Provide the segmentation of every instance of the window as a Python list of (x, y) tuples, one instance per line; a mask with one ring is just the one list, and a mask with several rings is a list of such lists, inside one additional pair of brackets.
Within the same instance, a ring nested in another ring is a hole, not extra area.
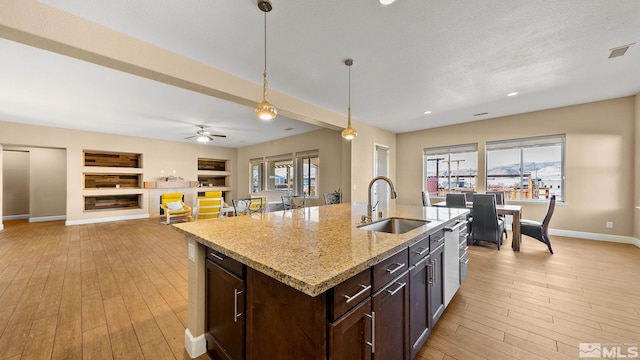
[(317, 197), (318, 183), (319, 155), (317, 150), (301, 152), (296, 153), (297, 165), (297, 194), (301, 195), (303, 194), (308, 197)]
[(259, 193), (263, 190), (264, 182), (264, 162), (263, 158), (257, 158), (255, 159), (250, 159), (250, 176), (251, 180), (250, 187), (250, 193)]
[(267, 157), (267, 173), (266, 190), (274, 190), (291, 193), (293, 189), (293, 165), (292, 154), (286, 154), (275, 156)]
[(433, 196), (443, 196), (448, 192), (476, 191), (477, 165), (477, 144), (460, 145), (432, 148), (424, 148), (424, 155), (423, 164), (424, 172), (423, 181), (424, 190)]
[(547, 199), (552, 195), (556, 195), (557, 200), (561, 202), (564, 197), (564, 153), (565, 135), (559, 135), (490, 142), (486, 143), (487, 185), (487, 191), (504, 191), (506, 200), (524, 200)]

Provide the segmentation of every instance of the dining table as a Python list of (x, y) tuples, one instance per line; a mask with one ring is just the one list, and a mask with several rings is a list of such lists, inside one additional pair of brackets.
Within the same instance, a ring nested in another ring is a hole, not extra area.
[[(522, 211), (522, 205), (517, 205), (506, 204), (502, 205), (496, 205), (496, 209), (498, 214), (503, 215), (511, 215), (513, 218), (512, 245), (513, 251), (520, 251), (521, 237), (520, 226), (520, 222)], [(446, 200), (445, 201), (431, 204), (434, 206), (447, 207)], [(466, 205), (468, 209), (473, 209), (473, 202), (467, 202)]]

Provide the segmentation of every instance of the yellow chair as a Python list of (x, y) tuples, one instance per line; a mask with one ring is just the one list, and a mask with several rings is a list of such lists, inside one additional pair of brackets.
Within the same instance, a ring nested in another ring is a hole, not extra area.
[(183, 202), (183, 193), (167, 193), (162, 195), (161, 200), (161, 208), (163, 209), (166, 220), (165, 224), (170, 224), (171, 219), (175, 218), (179, 218), (183, 217), (187, 222), (190, 215), (191, 216), (192, 209)]
[(250, 207), (252, 213), (253, 212), (261, 212), (259, 213), (269, 212), (269, 206), (268, 204), (266, 195), (254, 193), (253, 193), (249, 195), (252, 200)]
[(221, 197), (204, 196), (206, 197), (199, 197), (197, 200), (197, 205), (194, 216), (196, 220), (203, 219), (219, 218), (223, 205), (224, 199)]

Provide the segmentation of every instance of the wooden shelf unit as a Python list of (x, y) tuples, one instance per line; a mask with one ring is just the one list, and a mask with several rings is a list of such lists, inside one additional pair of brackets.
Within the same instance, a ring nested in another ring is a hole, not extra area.
[(227, 171), (227, 160), (214, 159), (202, 158), (198, 158), (198, 170), (221, 171)]
[(231, 179), (232, 173), (230, 170), (230, 160), (218, 159), (198, 158), (198, 181), (201, 186), (200, 192), (209, 191), (222, 191), (225, 199), (229, 201), (227, 193), (231, 191)]
[(142, 174), (130, 174), (122, 173), (124, 174), (102, 173), (83, 173), (84, 181), (84, 189), (114, 189), (118, 188), (137, 189), (141, 189), (142, 179)]
[(84, 196), (84, 211), (103, 210), (112, 210), (116, 209), (120, 210), (125, 209), (137, 209), (142, 208), (141, 203), (141, 194), (125, 194), (121, 195), (106, 195)]
[(141, 168), (142, 162), (142, 155), (134, 153), (105, 152), (101, 151), (84, 150), (83, 155), (83, 162), (84, 166), (99, 167), (131, 168)]

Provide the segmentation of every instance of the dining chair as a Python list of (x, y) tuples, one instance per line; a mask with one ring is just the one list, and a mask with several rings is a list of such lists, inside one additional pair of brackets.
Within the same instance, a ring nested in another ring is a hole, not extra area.
[(430, 196), (428, 192), (423, 191), (422, 194), (422, 202), (423, 206), (427, 207), (428, 206), (432, 206), (430, 199)]
[(475, 191), (462, 191), (462, 192), (465, 196), (466, 202), (473, 202), (473, 197), (475, 193)]
[(281, 196), (283, 205), (283, 209), (286, 210), (297, 209), (306, 207), (306, 197), (304, 196)]
[(466, 197), (464, 193), (447, 193), (446, 196), (445, 200), (446, 200), (447, 207), (454, 208), (467, 208), (466, 201)]
[[(503, 205), (505, 204), (504, 197), (504, 192), (497, 191), (495, 192), (486, 192), (486, 194), (491, 194), (495, 195), (497, 205)], [(508, 236), (506, 227), (505, 225), (504, 228), (503, 234), (506, 240), (507, 238), (508, 240)], [(501, 214), (497, 215), (504, 221), (506, 225), (506, 215), (499, 215)]]
[(261, 213), (262, 203), (261, 198), (240, 198), (236, 199), (232, 199), (235, 215), (238, 216), (257, 214)]
[(545, 216), (541, 222), (531, 220), (523, 219), (520, 220), (520, 233), (527, 236), (531, 237), (547, 245), (550, 253), (553, 254), (552, 248), (548, 234), (548, 230), (549, 224), (555, 208), (556, 196), (552, 195), (550, 198)]
[(325, 205), (338, 204), (340, 204), (342, 199), (341, 194), (341, 192), (332, 192), (330, 193), (323, 193), (324, 197)]
[(486, 242), (491, 242), (496, 244), (499, 251), (502, 241), (502, 235), (504, 227), (504, 221), (498, 217), (496, 206), (496, 197), (492, 194), (475, 194), (473, 204), (473, 217), (472, 240), (474, 243), (479, 241)]

